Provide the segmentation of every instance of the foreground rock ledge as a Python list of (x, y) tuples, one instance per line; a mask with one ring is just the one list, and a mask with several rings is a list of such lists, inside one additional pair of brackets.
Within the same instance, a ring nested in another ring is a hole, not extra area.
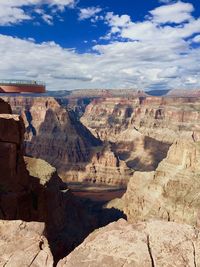
[(44, 227), (44, 223), (32, 222), (27, 223), (20, 220), (10, 221), (4, 221), (0, 220), (0, 237), (1, 235), (0, 244), (0, 266), (13, 267), (24, 267), (28, 266), (41, 267), (49, 267), (53, 266), (53, 258), (50, 251), (47, 240), (43, 235)]
[(184, 224), (180, 224), (172, 222), (156, 221), (145, 222), (131, 225), (122, 219), (117, 222), (109, 224), (109, 225), (94, 232), (78, 247), (69, 255), (58, 263), (58, 267), (108, 267), (122, 267), (150, 267), (154, 266), (161, 267), (179, 267), (188, 266), (186, 267), (200, 266), (200, 239), (198, 230), (191, 226)]

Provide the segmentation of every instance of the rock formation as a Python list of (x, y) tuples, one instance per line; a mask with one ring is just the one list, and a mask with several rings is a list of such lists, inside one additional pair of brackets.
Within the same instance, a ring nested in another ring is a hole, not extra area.
[(199, 128), (200, 109), (199, 107), (200, 99), (192, 97), (152, 97), (131, 98), (107, 98), (94, 100), (88, 105), (84, 114), (80, 121), (96, 136), (103, 140), (108, 140), (116, 143), (123, 138), (123, 132), (128, 129), (131, 134), (136, 130), (145, 135), (166, 143), (173, 143), (173, 141), (180, 137), (185, 137), (189, 136), (194, 132), (199, 140), (200, 133)]
[(78, 247), (69, 255), (58, 263), (57, 267), (70, 267), (74, 266), (79, 267), (98, 267), (102, 266), (107, 267), (113, 266), (138, 267), (167, 266), (171, 267), (174, 266), (178, 267), (187, 266), (200, 266), (200, 239), (198, 234), (198, 230), (188, 225), (161, 221), (155, 221), (140, 223), (132, 225), (123, 220), (120, 220), (96, 231), (89, 235), (82, 244)]
[(11, 103), (13, 111), (16, 113), (21, 113), (26, 129), (25, 138), (26, 154), (29, 156), (44, 159), (56, 168), (60, 177), (65, 181), (103, 183), (114, 185), (126, 185), (128, 181), (131, 171), (123, 161), (121, 161), (113, 151), (109, 144), (103, 144), (102, 141), (93, 136), (89, 130), (80, 123), (74, 112), (71, 112), (65, 109), (53, 98), (45, 98), (15, 97), (15, 98), (6, 99)]
[[(86, 111), (80, 122), (74, 113), (64, 108), (54, 98), (40, 98), (20, 97), (12, 98), (12, 105), (16, 113), (22, 112), (23, 122), (20, 116), (11, 114), (9, 105), (0, 100), (0, 114), (0, 124), (0, 229), (1, 239), (0, 265), (17, 266), (51, 266), (64, 257), (58, 264), (59, 267), (70, 266), (98, 267), (103, 266), (178, 266), (200, 266), (200, 242), (198, 234), (200, 225), (200, 186), (199, 103), (199, 99), (147, 97), (124, 98), (113, 97), (95, 100), (87, 106)], [(88, 213), (82, 204), (73, 195), (63, 181), (81, 181), (124, 186), (130, 178), (127, 191), (122, 198), (110, 202), (100, 214), (100, 219)], [(127, 215), (128, 223), (122, 220), (95, 231), (79, 246), (86, 236), (93, 230), (108, 223), (116, 218), (116, 213), (122, 215), (121, 211)], [(24, 132), (27, 156), (24, 158), (23, 140)], [(62, 181), (55, 169), (62, 175)], [(27, 253), (22, 257), (22, 251)]]
[[(47, 97), (41, 97), (37, 98), (29, 97), (11, 97), (6, 99), (11, 103), (12, 108), (15, 113), (21, 113), (26, 127), (25, 139), (26, 147), (26, 155), (44, 159), (56, 168), (63, 181), (86, 182), (111, 184), (116, 185), (126, 185), (130, 177), (134, 171), (154, 171), (162, 159), (166, 157), (170, 145), (178, 138), (186, 138), (192, 136), (197, 142), (200, 138), (199, 123), (200, 115), (198, 98), (162, 97), (130, 96), (126, 98), (111, 95), (104, 98), (99, 97), (87, 105), (86, 110), (80, 122), (75, 113), (64, 108), (67, 104), (65, 99), (57, 101), (53, 98)], [(69, 101), (72, 101), (72, 95)], [(74, 98), (75, 102), (79, 100)], [(77, 111), (79, 115), (81, 111)]]
[[(70, 191), (58, 176), (55, 168), (51, 166), (43, 160), (30, 158), (26, 157), (24, 162), (23, 153), (23, 145), (24, 125), (22, 120), (18, 115), (6, 114), (0, 114), (0, 206), (0, 219), (8, 220), (3, 222), (2, 227), (6, 227), (6, 221), (14, 222), (7, 225), (11, 230), (16, 228), (16, 235), (22, 236), (27, 231), (18, 231), (19, 225), (12, 220), (20, 220), (28, 222), (36, 221), (37, 222), (43, 222), (43, 224), (27, 224), (27, 229), (33, 229), (33, 236), (36, 239), (35, 248), (38, 243), (38, 235), (42, 236), (43, 228), (44, 234), (48, 240), (51, 251), (53, 254), (55, 262), (74, 249), (87, 235), (96, 225), (89, 218), (80, 202), (76, 200)], [(8, 257), (13, 255), (12, 250), (15, 243), (13, 242), (10, 247), (11, 250), (6, 252)], [(33, 255), (37, 256), (37, 250), (33, 247)], [(26, 259), (31, 263), (32, 255)], [(34, 230), (38, 227), (39, 231), (34, 234)], [(5, 242), (10, 242), (5, 235)], [(5, 107), (9, 106), (2, 102)], [(25, 239), (24, 244), (28, 244)], [(4, 112), (8, 112), (7, 108)], [(34, 262), (33, 266), (37, 266)]]
[(107, 207), (117, 207), (123, 210), (127, 216), (129, 221), (134, 222), (157, 218), (158, 219), (162, 219), (195, 225), (199, 226), (200, 220), (199, 214), (200, 196), (199, 197), (200, 184), (199, 180), (200, 174), (200, 149), (199, 142), (195, 142), (192, 138), (189, 140), (179, 139), (170, 148), (167, 157), (157, 167), (156, 171), (150, 172), (135, 172), (128, 185), (127, 191), (121, 200), (111, 201)]
[(42, 267), (40, 266), (49, 267), (53, 267), (53, 259), (47, 240), (43, 234), (45, 226), (44, 223), (32, 222), (26, 222), (18, 220), (16, 221), (6, 221), (0, 220), (0, 237), (1, 235), (0, 244), (0, 266), (14, 267), (27, 266)]

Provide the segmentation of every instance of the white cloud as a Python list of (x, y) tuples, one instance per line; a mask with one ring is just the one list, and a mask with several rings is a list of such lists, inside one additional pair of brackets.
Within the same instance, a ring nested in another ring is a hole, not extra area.
[(59, 10), (62, 11), (67, 7), (73, 7), (75, 4), (75, 0), (9, 0), (3, 1), (5, 0), (0, 0), (0, 25), (2, 26), (4, 25), (17, 24), (25, 20), (30, 20), (32, 19), (31, 12), (25, 11), (24, 7), (29, 7), (36, 8), (32, 10), (33, 13), (35, 10), (38, 15), (39, 9), (42, 13), (42, 17), (47, 23), (52, 23), (52, 18), (50, 18), (50, 15), (44, 15), (44, 11), (42, 12), (42, 8), (41, 8), (43, 5), (47, 5), (51, 7), (55, 7)]
[[(184, 21), (176, 26), (155, 22), (153, 15), (139, 22), (135, 22), (126, 14), (121, 16), (108, 13), (105, 18), (109, 31), (107, 35), (107, 44), (102, 45), (98, 43), (93, 47), (93, 51), (89, 53), (80, 54), (73, 50), (65, 49), (52, 42), (36, 44), (34, 40), (24, 40), (7, 36), (0, 35), (0, 56), (1, 60), (0, 71), (1, 78), (26, 78), (43, 80), (48, 83), (48, 89), (52, 89), (56, 90), (63, 89), (86, 88), (138, 88), (142, 89), (153, 88), (163, 89), (170, 88), (194, 88), (200, 86), (200, 46), (198, 45), (200, 33), (200, 18), (191, 17), (188, 21)], [(167, 10), (170, 5), (165, 5)]]
[(50, 25), (54, 24), (53, 23), (53, 16), (52, 16), (48, 14), (43, 14), (42, 17), (45, 22)]
[(195, 36), (192, 40), (192, 41), (196, 43), (200, 43), (200, 35)]
[(192, 12), (194, 11), (193, 5), (189, 3), (185, 3), (180, 1), (169, 5), (167, 5), (161, 6), (151, 11), (150, 12), (150, 13), (153, 17), (153, 21), (157, 23), (179, 23), (190, 20), (192, 18), (191, 13)]
[[(87, 7), (89, 8), (84, 8), (80, 9), (79, 16), (79, 20), (91, 19), (92, 18), (96, 16), (96, 14), (100, 13), (102, 10), (101, 8), (97, 7)], [(98, 18), (99, 17), (95, 18), (98, 19)]]
[(131, 21), (130, 16), (126, 15), (118, 16), (120, 15), (114, 15), (114, 13), (112, 12), (108, 12), (105, 18), (105, 19), (109, 25), (113, 26), (114, 25), (117, 29), (117, 27), (121, 28), (119, 27), (125, 27), (129, 25)]

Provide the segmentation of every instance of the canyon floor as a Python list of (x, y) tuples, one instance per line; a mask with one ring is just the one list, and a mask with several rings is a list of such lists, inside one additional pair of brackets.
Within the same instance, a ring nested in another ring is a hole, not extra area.
[(186, 92), (182, 95), (174, 89), (161, 96), (154, 96), (154, 92), (149, 93), (127, 90), (125, 97), (120, 90), (111, 91), (107, 90), (77, 91), (60, 94), (50, 94), (35, 97), (31, 95), (2, 95), (0, 102), (0, 229), (1, 236), (0, 249), (0, 266), (84, 266), (92, 267), (109, 266), (142, 267), (155, 266), (162, 267), (183, 266), (200, 267), (200, 241), (199, 237), (200, 213), (200, 93), (193, 90), (191, 96)]

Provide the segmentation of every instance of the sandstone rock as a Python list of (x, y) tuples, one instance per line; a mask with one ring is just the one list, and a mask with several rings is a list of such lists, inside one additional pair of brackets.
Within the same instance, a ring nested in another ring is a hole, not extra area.
[(60, 175), (65, 182), (71, 180), (74, 182), (81, 182), (92, 183), (112, 185), (125, 186), (127, 185), (130, 175), (134, 172), (128, 168), (124, 161), (120, 160), (119, 157), (114, 154), (109, 144), (102, 147), (96, 148), (92, 154), (90, 162), (84, 164), (74, 165), (69, 171), (65, 172), (61, 172)]
[(17, 221), (0, 221), (0, 237), (1, 235), (0, 244), (0, 266), (13, 267), (26, 267), (30, 266), (39, 267), (43, 266), (46, 267), (53, 267), (53, 258), (50, 251), (47, 240), (43, 234), (44, 230), (44, 223), (32, 222), (24, 222), (19, 220)]
[[(30, 212), (29, 210), (31, 206), (31, 201), (28, 193), (29, 183), (28, 173), (27, 173), (23, 159), (23, 149), (22, 145), (23, 140), (24, 128), (22, 120), (16, 115), (5, 114), (1, 114), (0, 117), (0, 166), (1, 170), (0, 175), (0, 218), (7, 219), (16, 219), (18, 215), (24, 217), (22, 218), (28, 220)], [(26, 201), (26, 206), (22, 205)], [(22, 201), (21, 205), (18, 204)]]
[(85, 113), (81, 119), (82, 123), (89, 129), (91, 130), (93, 134), (103, 140), (109, 140), (115, 142), (119, 140), (118, 138), (121, 133), (129, 128), (131, 130), (136, 129), (141, 133), (154, 139), (168, 143), (171, 143), (181, 136), (190, 136), (195, 132), (197, 137), (200, 138), (199, 124), (200, 112), (199, 104), (200, 100), (199, 98), (189, 97), (143, 97), (137, 98), (106, 98), (92, 101), (87, 107)]
[(35, 98), (17, 97), (7, 99), (11, 104), (15, 112), (21, 112), (26, 128), (25, 138), (26, 154), (29, 156), (37, 158), (41, 158), (48, 162), (56, 168), (63, 181), (102, 183), (114, 185), (126, 185), (130, 175), (133, 171), (128, 168), (126, 164), (117, 157), (110, 146), (103, 143), (92, 135), (77, 119), (73, 112), (70, 112), (62, 107), (54, 98)]
[(199, 195), (200, 185), (199, 179), (200, 175), (200, 149), (199, 142), (194, 142), (192, 139), (188, 140), (182, 140), (182, 139), (175, 142), (170, 148), (167, 157), (159, 165), (155, 172), (135, 172), (128, 185), (128, 188), (121, 201), (113, 201), (107, 207), (123, 207), (123, 210), (128, 217), (128, 220), (133, 222), (142, 220), (147, 220), (151, 218), (159, 218), (171, 221), (175, 221), (199, 226), (199, 211), (200, 199)]
[[(32, 221), (43, 222), (45, 225), (45, 235), (48, 240), (55, 262), (73, 250), (75, 246), (79, 244), (94, 227), (93, 222), (90, 222), (88, 217), (83, 207), (74, 197), (67, 187), (65, 183), (62, 182), (55, 169), (43, 160), (30, 158), (25, 157), (26, 165), (23, 156), (23, 140), (24, 126), (20, 117), (15, 115), (0, 114), (0, 166), (1, 170), (0, 175), (0, 219), (9, 220), (20, 220), (29, 222)], [(19, 248), (18, 253), (22, 256), (25, 250)], [(35, 249), (33, 255), (37, 256)], [(31, 250), (28, 255), (31, 257)]]
[(133, 225), (127, 223), (126, 221), (120, 220), (96, 231), (89, 235), (82, 244), (78, 247), (69, 255), (58, 263), (58, 267), (70, 267), (74, 266), (79, 267), (98, 267), (102, 266), (107, 267), (111, 266), (115, 267), (119, 266), (132, 267), (146, 267), (157, 266), (170, 267), (174, 266), (179, 267), (186, 266), (191, 267), (200, 265), (200, 240), (198, 234), (198, 230), (190, 226), (183, 224), (184, 225), (171, 222), (157, 221), (153, 221), (135, 224)]
[(53, 180), (55, 181), (56, 179), (56, 184), (53, 185), (58, 189), (63, 186), (64, 186), (64, 184), (58, 176), (56, 169), (49, 164), (45, 161), (41, 159), (32, 158), (28, 157), (24, 157), (25, 163), (26, 163), (26, 167), (29, 172), (30, 176), (37, 178), (39, 178), (39, 183), (44, 186), (48, 186)]
[[(147, 170), (145, 171), (155, 170), (158, 164), (166, 155), (169, 148), (168, 142), (163, 142), (150, 137), (143, 134), (136, 128), (137, 124), (134, 125), (132, 120), (141, 104), (141, 100), (138, 98), (128, 99), (122, 98), (107, 98), (103, 99), (95, 100), (87, 106), (85, 113), (81, 119), (81, 122), (97, 137), (104, 141), (112, 142), (113, 151), (121, 160), (125, 161), (128, 167), (134, 170)], [(138, 115), (139, 119), (143, 119)]]

